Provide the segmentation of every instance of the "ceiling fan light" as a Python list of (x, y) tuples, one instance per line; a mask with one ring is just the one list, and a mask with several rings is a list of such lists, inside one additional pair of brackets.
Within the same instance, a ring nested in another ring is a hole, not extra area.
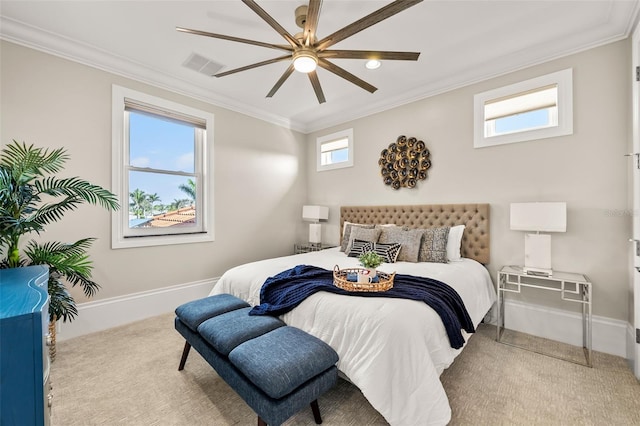
[(313, 52), (301, 51), (294, 54), (293, 64), (296, 71), (303, 73), (309, 73), (315, 70), (317, 66), (317, 57)]
[(380, 61), (375, 59), (371, 59), (366, 62), (365, 67), (370, 70), (374, 70), (379, 68), (381, 66), (381, 62)]

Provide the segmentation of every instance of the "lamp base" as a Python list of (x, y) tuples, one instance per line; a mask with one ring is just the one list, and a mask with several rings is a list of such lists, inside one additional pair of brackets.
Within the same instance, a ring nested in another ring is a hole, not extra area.
[(525, 248), (524, 271), (528, 274), (537, 274), (543, 276), (551, 276), (551, 252), (550, 235), (546, 234), (525, 234)]
[(311, 223), (309, 226), (309, 243), (312, 244), (321, 244), (322, 239), (321, 237), (321, 233), (322, 225), (319, 223)]

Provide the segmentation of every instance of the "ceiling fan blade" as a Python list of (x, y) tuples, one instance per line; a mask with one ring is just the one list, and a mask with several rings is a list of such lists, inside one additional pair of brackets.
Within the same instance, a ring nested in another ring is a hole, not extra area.
[(241, 0), (274, 29), (283, 37), (289, 42), (291, 46), (295, 48), (300, 46), (299, 42), (287, 31), (272, 17), (253, 0)]
[(285, 60), (290, 60), (292, 55), (287, 55), (252, 64), (238, 68), (227, 71), (213, 75), (216, 77), (221, 77), (239, 72), (251, 69), (270, 64), (278, 62)]
[(395, 0), (395, 1), (339, 30), (319, 41), (316, 46), (318, 50), (323, 50), (373, 25), (402, 11), (423, 1), (424, 0)]
[(346, 50), (326, 50), (318, 53), (318, 57), (333, 59), (333, 58), (340, 59), (367, 59), (390, 60), (406, 60), (415, 61), (419, 58), (420, 52), (405, 52), (383, 51)]
[(327, 70), (370, 92), (370, 93), (374, 93), (377, 89), (377, 88), (368, 83), (352, 74), (340, 67), (324, 59), (320, 58), (318, 60), (318, 65)]
[(319, 103), (321, 104), (325, 102), (326, 102), (326, 100), (322, 89), (316, 72), (315, 70), (308, 73), (309, 78), (314, 90), (317, 97)]
[(225, 35), (208, 32), (199, 30), (191, 29), (180, 27), (176, 27), (176, 31), (183, 32), (198, 35), (221, 39), (237, 42), (254, 45), (270, 48), (284, 50), (289, 51), (293, 51), (292, 47), (284, 45), (278, 45), (267, 43), (246, 39)]
[(310, 0), (307, 10), (307, 13), (303, 35), (304, 45), (311, 45), (314, 43), (315, 39), (322, 1), (323, 0)]
[(269, 98), (273, 96), (277, 91), (293, 72), (294, 70), (293, 64), (291, 63), (280, 78), (276, 83), (271, 90), (271, 91), (265, 96)]

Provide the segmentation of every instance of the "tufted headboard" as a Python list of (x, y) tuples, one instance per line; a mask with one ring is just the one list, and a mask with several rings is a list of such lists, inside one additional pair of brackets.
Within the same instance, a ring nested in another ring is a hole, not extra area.
[(489, 204), (434, 204), (430, 205), (367, 206), (341, 206), (340, 211), (341, 216), (340, 223), (340, 241), (345, 221), (366, 224), (384, 224), (393, 223), (407, 226), (411, 228), (426, 228), (444, 226), (465, 225), (461, 248), (461, 256), (473, 259), (483, 264), (489, 263), (490, 259)]

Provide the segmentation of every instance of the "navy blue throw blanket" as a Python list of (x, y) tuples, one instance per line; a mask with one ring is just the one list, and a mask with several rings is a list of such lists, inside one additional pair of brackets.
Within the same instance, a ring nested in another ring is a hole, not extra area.
[(267, 279), (261, 288), (260, 297), (261, 304), (253, 308), (248, 314), (253, 315), (267, 315), (278, 316), (292, 310), (308, 297), (320, 291), (325, 291), (343, 295), (349, 295), (367, 297), (382, 297), (401, 298), (422, 301), (435, 310), (441, 318), (445, 327), (451, 347), (457, 349), (462, 347), (465, 341), (461, 332), (461, 328), (470, 333), (475, 332), (473, 324), (465, 307), (458, 293), (452, 288), (446, 284), (430, 278), (401, 274), (396, 274), (394, 280), (394, 287), (384, 292), (350, 292), (333, 285), (333, 272), (322, 268), (308, 265), (299, 265)]

